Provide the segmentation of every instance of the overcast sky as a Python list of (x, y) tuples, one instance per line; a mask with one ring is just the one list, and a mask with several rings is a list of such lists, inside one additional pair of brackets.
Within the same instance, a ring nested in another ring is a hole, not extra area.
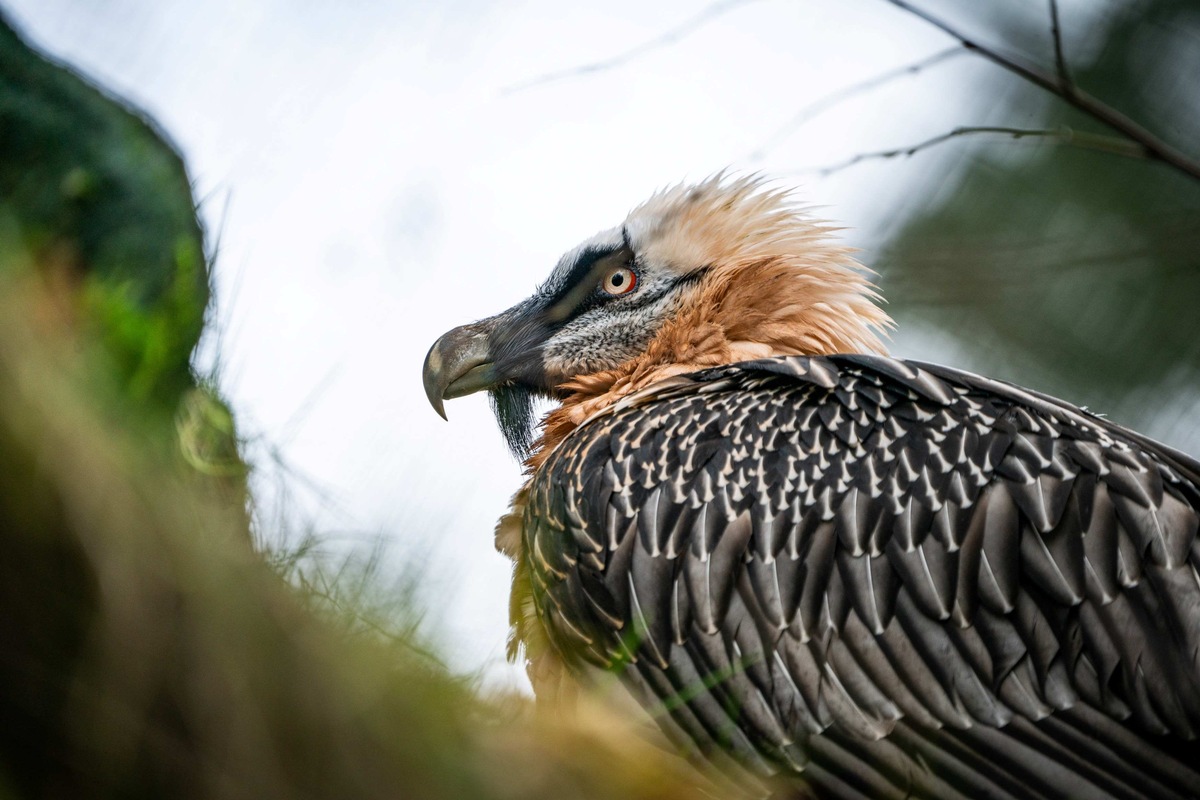
[[(221, 385), (258, 450), (276, 447), (295, 475), (290, 484), (302, 513), (322, 531), (360, 543), (379, 533), (389, 538), (393, 563), (420, 562), (455, 664), (499, 680), (517, 680), (503, 663), (509, 564), (492, 550), (492, 526), (521, 480), (481, 396), (450, 402), (446, 424), (429, 408), (420, 385), (421, 362), (432, 340), (450, 327), (500, 311), (530, 293), (564, 250), (620, 219), (655, 188), (729, 167), (780, 176), (829, 217), (850, 226), (846, 238), (867, 248), (903, 205), (900, 191), (931, 174), (938, 155), (865, 164), (822, 179), (804, 171), (869, 150), (915, 142), (961, 122), (946, 110), (968, 106), (963, 89), (985, 64), (959, 57), (839, 106), (788, 132), (795, 113), (828, 92), (949, 47), (946, 37), (878, 0), (730, 2), (709, 7), (689, 2), (418, 2), (257, 0), (0, 0), (31, 40), (153, 116), (184, 152), (211, 243), (220, 243), (215, 274), (217, 331), (202, 362), (221, 361)], [(910, 333), (897, 339), (897, 350), (934, 359)], [(553, 79), (555, 73), (598, 62), (607, 64)]]

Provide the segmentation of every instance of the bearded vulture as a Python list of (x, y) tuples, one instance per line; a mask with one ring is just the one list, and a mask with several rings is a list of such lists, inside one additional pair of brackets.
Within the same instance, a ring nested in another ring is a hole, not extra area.
[[(538, 696), (560, 696), (598, 671), (611, 671), (678, 745), (745, 780), (816, 798), (1183, 798), (1200, 796), (1200, 552), (1200, 462), (1064, 401), (952, 368), (886, 357), (881, 335), (892, 325), (862, 267), (788, 194), (753, 178), (719, 177), (659, 192), (615, 226), (567, 253), (533, 296), (494, 317), (453, 329), (435, 342), (424, 363), (424, 389), (440, 415), (445, 399), (487, 390), (509, 444), (526, 456), (528, 479), (497, 527), (497, 546), (515, 562), (511, 602), (513, 657), (522, 652)], [(557, 400), (534, 441), (533, 397)]]

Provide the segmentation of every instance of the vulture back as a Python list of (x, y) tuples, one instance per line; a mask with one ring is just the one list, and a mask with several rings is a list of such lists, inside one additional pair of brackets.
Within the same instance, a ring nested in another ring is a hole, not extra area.
[(1200, 464), (1176, 452), (1066, 403), (953, 369), (870, 356), (780, 357), (722, 367), (660, 383), (599, 413), (568, 436), (534, 474), (524, 514), (525, 555), (538, 610), (556, 648), (581, 674), (594, 667), (616, 671), (666, 731), (700, 755), (719, 761), (731, 752), (742, 768), (761, 775), (782, 774), (822, 798), (1200, 797), (1195, 741), (1200, 725), (1200, 548)]

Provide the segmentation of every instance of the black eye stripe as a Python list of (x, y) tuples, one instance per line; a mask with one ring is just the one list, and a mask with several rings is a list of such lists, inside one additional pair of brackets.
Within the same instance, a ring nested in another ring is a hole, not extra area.
[(562, 301), (585, 281), (591, 280), (593, 275), (600, 275), (611, 263), (611, 267), (628, 266), (633, 262), (633, 251), (621, 245), (621, 247), (586, 250), (581, 254), (562, 282), (547, 299), (547, 305), (552, 306)]
[[(605, 290), (603, 284), (606, 275), (611, 269), (624, 268), (632, 272), (634, 281), (641, 281), (642, 276), (627, 230), (622, 229), (622, 245), (584, 249), (566, 274), (553, 289), (542, 287), (543, 299), (541, 305), (544, 310), (543, 322), (553, 331), (567, 322), (611, 302), (620, 302), (620, 308), (632, 311), (656, 302), (668, 293), (699, 280), (707, 271), (707, 267), (678, 277), (656, 291), (648, 292), (643, 288), (633, 291), (614, 294)], [(619, 288), (625, 284), (621, 282), (613, 285)]]
[(630, 266), (634, 257), (632, 251), (621, 247), (592, 251), (585, 251), (578, 257), (559, 287), (543, 301), (544, 323), (556, 327), (595, 305), (597, 294), (609, 295), (600, 288), (601, 276), (612, 268)]

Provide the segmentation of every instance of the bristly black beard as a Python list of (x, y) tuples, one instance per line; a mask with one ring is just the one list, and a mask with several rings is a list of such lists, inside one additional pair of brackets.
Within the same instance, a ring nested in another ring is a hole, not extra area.
[(490, 403), (503, 436), (510, 450), (517, 459), (522, 462), (528, 457), (534, 438), (535, 421), (534, 408), (535, 391), (528, 387), (518, 384), (506, 384), (489, 391)]

